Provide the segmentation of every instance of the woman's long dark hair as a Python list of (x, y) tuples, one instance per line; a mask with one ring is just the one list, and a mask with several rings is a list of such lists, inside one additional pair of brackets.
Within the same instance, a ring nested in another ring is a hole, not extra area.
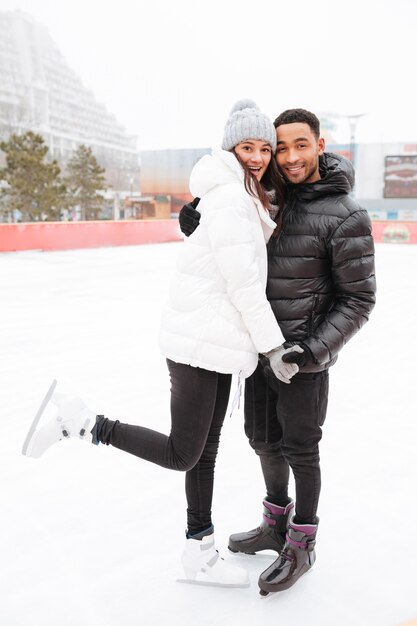
[(274, 156), (273, 154), (261, 181), (258, 181), (256, 177), (246, 164), (242, 161), (233, 147), (232, 151), (244, 170), (244, 183), (246, 191), (252, 196), (258, 198), (265, 209), (269, 209), (271, 203), (267, 191), (275, 191), (275, 199), (274, 204), (279, 206), (279, 215), (283, 207), (285, 194), (284, 189), (284, 181), (278, 169)]

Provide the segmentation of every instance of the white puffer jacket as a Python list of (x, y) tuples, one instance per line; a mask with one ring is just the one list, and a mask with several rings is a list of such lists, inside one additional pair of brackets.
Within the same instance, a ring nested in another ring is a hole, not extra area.
[(283, 337), (265, 294), (267, 271), (266, 243), (276, 226), (265, 208), (245, 191), (243, 170), (233, 153), (214, 148), (212, 155), (206, 155), (195, 165), (190, 178), (190, 189), (193, 196), (202, 198), (197, 208), (201, 213), (200, 225), (184, 243), (177, 264), (177, 269), (171, 284), (168, 304), (163, 314), (160, 335), (161, 352), (173, 361), (223, 373), (239, 374), (245, 378), (252, 374), (257, 365), (259, 352), (266, 352), (283, 343)]

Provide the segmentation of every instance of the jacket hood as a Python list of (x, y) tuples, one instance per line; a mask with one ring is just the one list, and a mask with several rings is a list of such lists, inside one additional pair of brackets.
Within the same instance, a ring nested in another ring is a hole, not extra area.
[[(244, 187), (244, 170), (234, 154), (216, 147), (212, 149), (212, 154), (203, 156), (196, 164), (191, 172), (190, 181), (190, 191), (193, 196), (201, 198), (215, 187), (232, 183), (240, 183), (245, 196), (249, 196)], [(265, 208), (257, 197), (253, 196), (251, 198), (255, 206), (261, 221), (265, 237), (266, 242), (277, 225), (270, 216), (269, 211)]]
[(319, 159), (320, 180), (313, 183), (299, 184), (294, 184), (288, 183), (287, 188), (303, 198), (310, 199), (325, 195), (349, 194), (353, 189), (355, 181), (354, 169), (350, 161), (343, 156), (333, 153), (324, 153)]
[(212, 149), (212, 153), (204, 156), (198, 161), (191, 172), (189, 185), (191, 194), (195, 197), (201, 197), (207, 193), (213, 188), (218, 185), (229, 183), (244, 181), (244, 174), (243, 169), (233, 153), (221, 149), (216, 147)]
[(353, 166), (350, 160), (341, 155), (333, 153), (325, 153), (320, 157), (319, 168), (322, 179), (336, 175), (344, 176), (349, 184), (350, 188), (350, 192), (353, 188), (355, 183), (355, 174)]

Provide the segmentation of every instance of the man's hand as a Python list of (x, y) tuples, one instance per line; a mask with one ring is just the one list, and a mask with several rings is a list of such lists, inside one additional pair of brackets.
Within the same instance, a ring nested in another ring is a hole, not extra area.
[(264, 354), (270, 363), (264, 364), (265, 373), (268, 375), (272, 374), (282, 382), (286, 384), (290, 384), (290, 380), (299, 370), (298, 364), (284, 362), (283, 358), (288, 352), (296, 353), (304, 351), (297, 345), (296, 345), (286, 349), (284, 346), (280, 346)]
[(288, 364), (295, 364), (300, 368), (310, 364), (315, 363), (311, 352), (305, 345), (301, 343), (300, 345), (295, 345), (288, 348), (282, 358), (283, 361)]
[(183, 234), (188, 237), (193, 233), (198, 226), (200, 221), (201, 214), (196, 210), (196, 208), (201, 198), (195, 197), (192, 202), (187, 204), (183, 206), (179, 214), (179, 220), (180, 228)]

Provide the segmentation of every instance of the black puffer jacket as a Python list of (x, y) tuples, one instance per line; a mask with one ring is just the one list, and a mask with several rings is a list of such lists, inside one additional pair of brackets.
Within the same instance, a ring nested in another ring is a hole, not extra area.
[(269, 268), (268, 273), (267, 295), (286, 340), (305, 343), (313, 354), (315, 364), (307, 366), (301, 370), (307, 372), (324, 370), (334, 363), (341, 348), (365, 323), (375, 303), (374, 247), (369, 216), (349, 194), (352, 188), (354, 179), (353, 169), (349, 161), (340, 156), (328, 153), (320, 157), (320, 180), (311, 184), (288, 185), (288, 195), (283, 214), (282, 229), (277, 238), (272, 238), (268, 245)]

